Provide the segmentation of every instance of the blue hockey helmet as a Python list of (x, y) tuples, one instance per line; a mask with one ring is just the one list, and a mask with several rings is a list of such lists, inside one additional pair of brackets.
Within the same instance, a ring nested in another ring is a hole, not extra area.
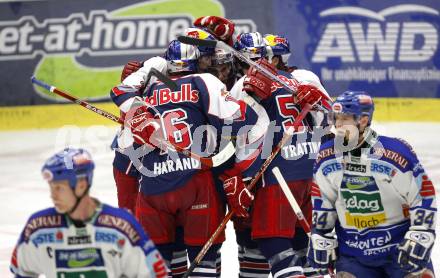
[(274, 56), (281, 56), (282, 62), (286, 65), (291, 54), (289, 41), (284, 37), (279, 35), (267, 34), (265, 35), (264, 36), (264, 41), (266, 45), (267, 56), (270, 63)]
[(354, 115), (356, 120), (365, 115), (369, 117), (369, 121), (368, 124), (371, 124), (371, 122), (374, 110), (374, 105), (373, 101), (371, 97), (368, 93), (361, 91), (346, 91), (337, 97), (335, 101), (332, 106), (332, 115), (331, 117), (334, 121), (334, 114), (349, 114)]
[(234, 48), (239, 51), (246, 56), (251, 59), (257, 59), (266, 57), (267, 54), (266, 49), (266, 45), (261, 34), (258, 32), (252, 32), (250, 33), (245, 33), (241, 34), (237, 37), (237, 41), (234, 44)]
[(200, 57), (200, 53), (197, 47), (192, 45), (184, 44), (176, 40), (172, 40), (169, 45), (165, 53), (164, 57), (167, 61), (167, 66), (168, 72), (172, 73), (185, 72), (197, 72), (197, 68), (198, 58)]
[[(216, 40), (214, 36), (207, 31), (201, 28), (190, 27), (185, 30), (185, 35), (189, 37), (206, 40)], [(200, 56), (204, 56), (208, 55), (209, 56), (214, 55), (215, 51), (215, 47), (199, 46), (197, 46), (200, 52)]]
[(94, 163), (89, 153), (83, 149), (67, 148), (57, 153), (48, 159), (43, 166), (42, 169), (43, 178), (48, 182), (52, 181), (67, 180), (71, 188), (75, 190), (78, 178), (85, 177), (88, 183), (89, 187), (91, 186), (93, 177)]

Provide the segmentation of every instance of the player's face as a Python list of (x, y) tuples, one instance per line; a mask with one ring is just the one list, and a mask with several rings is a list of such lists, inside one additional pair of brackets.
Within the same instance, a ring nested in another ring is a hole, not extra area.
[(53, 181), (49, 182), (50, 190), (50, 196), (57, 212), (61, 213), (65, 213), (69, 211), (74, 206), (76, 199), (74, 193), (69, 184), (67, 180), (60, 181)]
[(209, 55), (204, 55), (206, 56), (201, 56), (198, 60), (198, 67), (201, 72), (206, 71), (212, 64), (212, 57)]
[(230, 63), (226, 63), (224, 64), (220, 64), (216, 66), (216, 67), (218, 71), (218, 79), (219, 79), (224, 83), (226, 84), (228, 80), (229, 75), (231, 70), (231, 65)]
[(351, 125), (356, 125), (356, 122), (354, 116), (349, 114), (336, 114), (335, 117), (335, 125), (336, 129), (341, 128), (344, 126)]
[(278, 69), (281, 69), (279, 68), (279, 64), (280, 62), (279, 57), (273, 56), (271, 62), (272, 65)]
[(351, 141), (355, 140), (359, 138), (359, 131), (357, 126), (358, 126), (355, 118), (353, 115), (345, 114), (336, 114), (335, 117), (335, 123), (336, 135), (339, 136), (344, 136), (346, 140)]

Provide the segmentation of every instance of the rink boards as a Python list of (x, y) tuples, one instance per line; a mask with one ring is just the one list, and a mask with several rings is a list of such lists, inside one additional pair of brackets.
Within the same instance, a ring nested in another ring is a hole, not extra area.
[[(86, 109), (76, 104), (42, 105), (26, 106), (0, 107), (0, 130), (4, 131), (9, 130), (20, 130), (40, 128), (55, 128), (67, 125), (85, 126), (96, 125), (114, 125), (113, 122)], [(374, 119), (377, 121), (408, 122), (440, 122), (440, 113), (438, 113), (438, 107), (440, 107), (440, 99), (435, 99), (423, 98), (418, 99), (414, 98), (375, 98), (375, 110)], [(96, 106), (114, 114), (119, 115), (117, 107), (112, 103), (97, 103)]]

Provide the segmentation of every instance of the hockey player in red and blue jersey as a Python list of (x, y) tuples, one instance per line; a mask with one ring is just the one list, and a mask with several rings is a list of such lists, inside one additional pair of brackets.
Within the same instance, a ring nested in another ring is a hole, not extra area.
[[(111, 94), (111, 98), (126, 99), (118, 104), (122, 116), (124, 118), (136, 97), (142, 98), (146, 90), (156, 81), (156, 77), (150, 74), (150, 70), (153, 68), (165, 75), (167, 74), (167, 65), (165, 60), (161, 57), (154, 57), (143, 62), (131, 61), (125, 65), (121, 75), (121, 83)], [(113, 162), (114, 169), (113, 173), (117, 188), (118, 203), (120, 207), (126, 208), (134, 214), (135, 202), (139, 188), (137, 180), (140, 177), (136, 167), (133, 167), (131, 160), (125, 155), (117, 151), (119, 144), (123, 144), (123, 135), (120, 131), (112, 143), (112, 148), (115, 149), (115, 158)], [(214, 48), (204, 47), (198, 47), (201, 57), (199, 57), (197, 69), (200, 72), (206, 72), (211, 65), (211, 57), (214, 53)], [(214, 39), (214, 37), (202, 29), (194, 28), (188, 28), (185, 32), (187, 35), (205, 39)]]
[[(430, 255), (435, 241), (436, 209), (435, 189), (414, 151), (408, 143), (401, 139), (379, 135), (370, 127), (374, 109), (373, 99), (366, 93), (349, 91), (338, 96), (332, 108), (333, 112), (329, 118), (334, 125), (336, 137), (322, 145), (314, 167), (314, 174), (316, 185), (313, 190), (313, 225), (312, 236), (308, 255), (310, 263), (323, 272), (335, 265), (338, 277), (384, 277), (398, 278), (407, 277), (434, 277), (432, 264)], [(333, 228), (336, 232), (337, 240), (334, 236)]]
[[(221, 222), (224, 209), (214, 185), (211, 171), (203, 168), (198, 160), (179, 154), (170, 149), (164, 149), (155, 139), (162, 136), (174, 144), (198, 154), (203, 155), (202, 151), (213, 144), (212, 139), (217, 137), (213, 131), (221, 132), (223, 127), (229, 124), (231, 134), (236, 135), (240, 127), (246, 124), (255, 125), (257, 114), (249, 109), (244, 101), (237, 101), (230, 97), (223, 83), (211, 74), (196, 74), (199, 51), (196, 47), (172, 41), (169, 46), (165, 56), (169, 76), (173, 78), (181, 90), (174, 92), (159, 82), (150, 87), (146, 94), (147, 105), (137, 109), (142, 111), (127, 119), (135, 141), (151, 148), (150, 152), (142, 157), (142, 166), (138, 170), (142, 173), (141, 184), (141, 194), (137, 208), (137, 215), (143, 226), (149, 233), (164, 257), (169, 260), (174, 238), (175, 227), (181, 225), (184, 230), (184, 240), (187, 246), (189, 257), (192, 261), (202, 246)], [(216, 247), (209, 251), (200, 265), (194, 272), (195, 276), (216, 276), (215, 262), (219, 245), (224, 240), (224, 236), (216, 242)], [(228, 197), (229, 203), (234, 210), (241, 211), (245, 205), (241, 200), (246, 189), (238, 185)], [(144, 119), (150, 119), (153, 124), (156, 119), (161, 123), (156, 128), (154, 124), (141, 125)], [(126, 101), (125, 97), (119, 99), (116, 95), (113, 99), (118, 104)]]
[[(257, 242), (251, 239), (251, 217), (244, 218), (234, 216), (232, 219), (236, 236), (236, 240), (238, 247), (239, 277), (268, 277), (270, 271), (270, 267), (268, 261), (260, 251)], [(260, 33), (255, 32), (253, 33), (247, 33), (239, 35), (234, 47), (249, 58), (255, 61), (266, 56), (266, 47)], [(243, 82), (242, 76), (246, 73), (245, 68), (248, 69), (248, 65), (237, 61), (230, 61), (223, 67), (233, 72), (236, 75), (232, 77), (225, 73), (225, 81), (233, 80), (234, 82), (231, 94), (234, 98), (241, 99), (245, 97), (250, 97), (251, 94), (241, 90), (236, 90), (235, 83), (239, 80)], [(263, 107), (256, 101), (253, 106), (258, 112), (260, 119), (268, 123), (270, 122), (269, 117)], [(227, 56), (228, 53), (223, 53), (223, 56)], [(275, 69), (270, 69), (275, 73)], [(240, 180), (244, 177), (239, 176)]]
[[(115, 157), (113, 161), (113, 173), (117, 189), (118, 205), (121, 208), (125, 208), (134, 214), (137, 198), (139, 191), (139, 180), (140, 176), (139, 172), (133, 164), (129, 157), (117, 150), (119, 146), (118, 142), (123, 141), (121, 137), (123, 134), (121, 129), (112, 142), (112, 147), (115, 151)], [(153, 68), (166, 75), (166, 61), (158, 57), (154, 57), (144, 62), (130, 61), (125, 65), (121, 74), (121, 87), (120, 94), (126, 93), (133, 97), (135, 96), (142, 97), (147, 87), (151, 85), (156, 80), (155, 76), (150, 75), (150, 70)], [(176, 227), (176, 242), (172, 260), (170, 264), (170, 269), (173, 278), (181, 277), (186, 272), (187, 268), (186, 257), (187, 259), (186, 249), (183, 243), (183, 232), (182, 227)], [(124, 117), (127, 111), (121, 110), (121, 116)], [(127, 105), (122, 105), (121, 109), (126, 109)], [(132, 100), (128, 99), (125, 101), (129, 102)]]
[[(125, 115), (131, 107), (132, 102), (136, 99), (141, 99), (145, 89), (155, 81), (157, 77), (151, 77), (149, 79), (151, 67), (165, 74), (166, 72), (166, 61), (160, 57), (154, 57), (142, 63), (135, 61), (131, 61), (125, 65), (121, 75), (121, 83), (116, 89), (111, 92), (111, 97), (125, 98), (125, 102), (120, 102), (118, 106), (120, 110), (121, 118), (125, 119)], [(136, 167), (134, 167), (129, 157), (116, 150), (120, 147), (126, 147), (127, 143), (124, 142), (124, 130), (122, 126), (112, 143), (112, 147), (115, 151), (115, 157), (113, 163), (113, 173), (117, 189), (118, 205), (119, 207), (127, 209), (134, 214), (136, 201), (139, 190), (139, 184), (138, 180), (140, 177)]]
[(166, 277), (167, 273), (166, 266), (160, 254), (134, 217), (126, 211), (103, 204), (88, 194), (92, 183), (94, 164), (88, 152), (82, 149), (67, 148), (51, 157), (47, 160), (42, 169), (43, 176), (49, 184), (54, 208), (49, 208), (38, 212), (32, 215), (26, 224), (13, 253), (11, 263), (11, 271), (18, 277), (37, 277), (42, 274), (49, 278), (66, 277)]
[[(310, 218), (311, 214), (310, 194), (313, 162), (319, 148), (321, 135), (313, 136), (312, 127), (320, 124), (318, 117), (309, 117), (304, 120), (301, 129), (296, 131), (290, 144), (283, 147), (280, 153), (270, 165), (262, 178), (262, 182), (256, 191), (256, 197), (252, 211), (252, 238), (258, 241), (259, 248), (265, 257), (270, 263), (272, 275), (277, 276), (281, 275), (301, 277), (305, 273), (303, 269), (306, 265), (304, 256), (307, 238), (300, 228), (296, 230), (296, 217), (288, 203), (270, 170), (277, 165), (281, 169), (305, 215)], [(251, 67), (243, 78), (236, 83), (231, 91), (232, 96), (240, 95), (244, 89), (249, 94), (266, 94), (270, 96), (259, 103), (270, 119), (272, 129), (266, 136), (265, 147), (258, 163), (254, 163), (251, 170), (245, 172), (245, 177), (252, 177), (263, 163), (272, 149), (281, 139), (284, 133), (293, 123), (305, 103), (314, 104), (327, 98), (325, 89), (321, 85), (317, 76), (308, 71), (302, 70), (294, 71), (292, 75), (286, 72), (280, 71), (274, 73), (293, 87), (298, 87), (298, 95), (296, 101), (291, 93), (269, 79)], [(260, 33), (245, 33), (238, 37), (236, 48), (244, 54), (248, 53), (250, 58), (258, 58), (257, 54), (266, 50), (266, 44), (257, 42), (262, 40)], [(255, 78), (268, 85), (264, 92), (257, 92), (250, 90), (244, 84)], [(269, 64), (265, 59), (259, 61), (260, 64)], [(311, 270), (307, 268), (308, 274), (312, 274)], [(278, 126), (278, 130), (273, 131)]]
[[(154, 57), (142, 63), (136, 61), (132, 61), (125, 65), (121, 77), (121, 84), (117, 90), (112, 91), (111, 95), (113, 99), (117, 95), (117, 99), (127, 99), (122, 103), (118, 103), (121, 110), (121, 115), (125, 116), (128, 109), (135, 99), (134, 96), (142, 97), (147, 89), (156, 79), (154, 75), (150, 76), (150, 69), (154, 68), (160, 71), (164, 74), (167, 74), (167, 68), (165, 59)], [(118, 192), (118, 202), (120, 207), (126, 208), (133, 212), (135, 211), (135, 205), (139, 190), (139, 181), (140, 175), (133, 163), (128, 156), (118, 151), (118, 143), (123, 141), (123, 132), (119, 132), (112, 145), (115, 150), (115, 158), (113, 163), (114, 169), (114, 176)], [(180, 277), (185, 273), (187, 268), (186, 259), (186, 250), (183, 241), (183, 234), (182, 227), (177, 227), (176, 232), (176, 241), (174, 245), (175, 249), (173, 253), (173, 258), (170, 264), (170, 268), (173, 277)], [(200, 54), (197, 63), (197, 70), (199, 73), (206, 72), (212, 69), (211, 64), (211, 57), (214, 53), (214, 48), (204, 47), (198, 47)], [(185, 35), (207, 39), (214, 39), (214, 37), (205, 30), (193, 27), (185, 30)], [(147, 80), (149, 75), (151, 80)], [(123, 93), (126, 96), (122, 97)]]
[(291, 55), (290, 44), (287, 38), (279, 35), (269, 34), (264, 34), (264, 41), (266, 45), (267, 58), (269, 62), (274, 65), (278, 69), (287, 72), (293, 72), (297, 67), (288, 65), (288, 61)]

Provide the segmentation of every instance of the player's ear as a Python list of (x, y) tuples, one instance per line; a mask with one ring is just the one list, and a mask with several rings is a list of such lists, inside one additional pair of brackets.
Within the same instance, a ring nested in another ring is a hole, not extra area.
[(77, 182), (77, 185), (75, 189), (75, 192), (77, 196), (81, 196), (86, 191), (88, 187), (88, 183), (86, 178), (79, 178)]
[(368, 125), (369, 121), (369, 116), (365, 115), (363, 115), (360, 119), (360, 128), (362, 132)]
[(273, 56), (272, 59), (272, 65), (276, 67), (277, 67), (280, 61), (279, 57), (277, 56)]

